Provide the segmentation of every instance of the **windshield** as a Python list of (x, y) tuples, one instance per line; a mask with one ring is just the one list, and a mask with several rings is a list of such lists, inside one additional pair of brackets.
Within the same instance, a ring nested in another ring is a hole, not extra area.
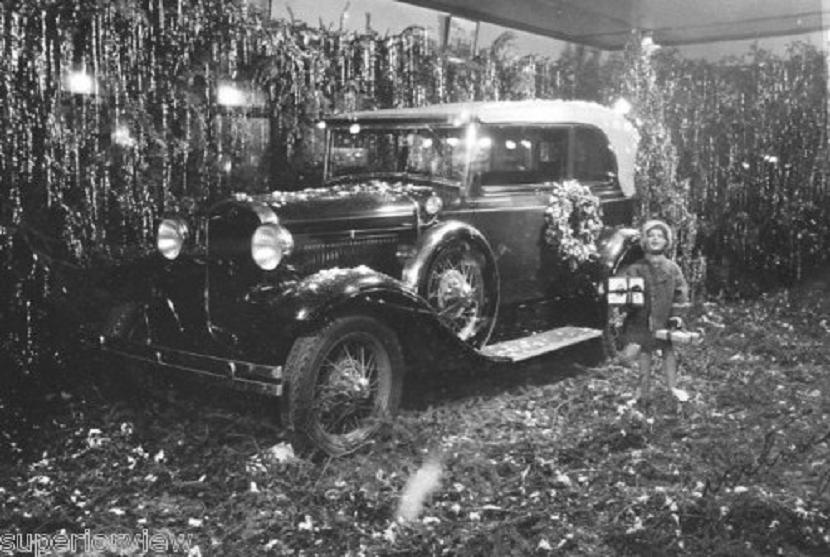
[(406, 173), (461, 182), (465, 173), (466, 157), (465, 142), (461, 140), (463, 130), (458, 128), (410, 128), (406, 129), (370, 128), (354, 124), (348, 128), (333, 130), (329, 162), (329, 176), (334, 177), (346, 175), (374, 173)]

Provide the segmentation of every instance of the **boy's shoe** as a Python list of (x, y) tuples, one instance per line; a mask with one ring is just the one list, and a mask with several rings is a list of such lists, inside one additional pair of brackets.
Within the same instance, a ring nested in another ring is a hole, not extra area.
[(628, 368), (634, 368), (637, 364), (637, 358), (641, 350), (640, 345), (631, 343), (625, 346), (618, 354), (618, 360), (621, 365)]

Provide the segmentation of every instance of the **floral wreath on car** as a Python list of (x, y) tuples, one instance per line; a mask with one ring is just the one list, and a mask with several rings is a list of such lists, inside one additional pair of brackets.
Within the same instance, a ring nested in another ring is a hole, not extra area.
[(546, 224), (545, 233), (545, 240), (573, 270), (587, 262), (596, 259), (598, 254), (596, 244), (603, 226), (600, 199), (591, 192), (590, 188), (575, 180), (570, 180), (559, 183), (554, 183), (551, 197), (544, 216)]

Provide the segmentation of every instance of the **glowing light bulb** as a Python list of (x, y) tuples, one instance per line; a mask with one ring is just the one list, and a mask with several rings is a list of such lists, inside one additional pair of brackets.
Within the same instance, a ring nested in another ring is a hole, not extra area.
[(644, 36), (641, 41), (641, 48), (643, 55), (650, 56), (660, 49), (660, 45), (656, 43), (651, 36)]
[(246, 104), (246, 95), (241, 89), (234, 85), (225, 83), (218, 85), (216, 96), (217, 103), (224, 106), (244, 106)]
[(66, 78), (65, 86), (70, 93), (77, 94), (90, 95), (94, 94), (97, 89), (95, 79), (90, 75), (84, 71), (75, 71), (69, 73)]
[(131, 134), (128, 126), (121, 124), (116, 127), (112, 133), (111, 138), (113, 142), (123, 147), (132, 147), (136, 145), (136, 140)]
[(617, 114), (624, 115), (628, 114), (631, 110), (632, 106), (627, 100), (623, 98), (619, 98), (614, 104), (612, 108)]

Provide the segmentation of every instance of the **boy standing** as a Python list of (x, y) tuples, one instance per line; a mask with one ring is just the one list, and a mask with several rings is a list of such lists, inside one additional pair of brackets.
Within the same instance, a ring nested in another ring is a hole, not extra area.
[[(670, 391), (675, 394), (677, 361), (671, 342), (654, 338), (654, 332), (658, 329), (678, 329), (682, 327), (682, 318), (689, 305), (687, 284), (680, 267), (666, 256), (672, 241), (671, 229), (664, 221), (653, 219), (646, 222), (641, 229), (641, 241), (644, 257), (623, 270), (624, 276), (643, 277), (645, 305), (631, 309), (625, 319), (623, 331), (628, 343), (639, 346), (640, 400), (647, 403), (649, 399), (652, 353), (656, 349), (661, 349), (663, 357), (663, 368)], [(627, 346), (626, 352), (631, 352)]]

